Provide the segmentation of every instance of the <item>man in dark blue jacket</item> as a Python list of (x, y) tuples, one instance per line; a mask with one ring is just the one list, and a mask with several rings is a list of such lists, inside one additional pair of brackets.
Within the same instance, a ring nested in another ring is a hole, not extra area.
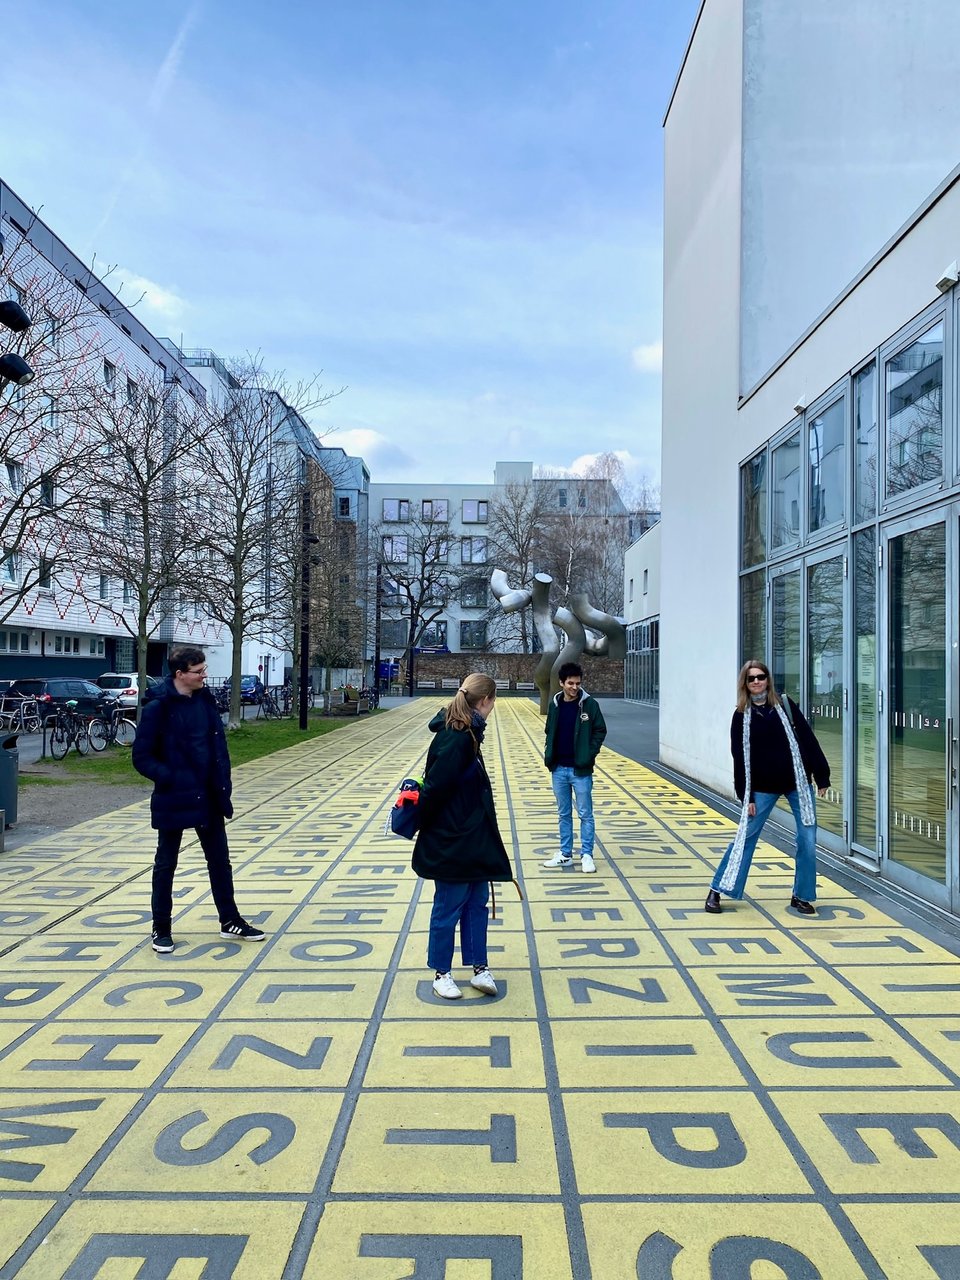
[(205, 686), (206, 666), (204, 650), (186, 646), (175, 648), (168, 657), (169, 676), (146, 693), (133, 750), (133, 763), (138, 772), (155, 782), (151, 803), (152, 826), (159, 831), (152, 883), (152, 945), (155, 952), (172, 952), (172, 886), (184, 829), (195, 829), (206, 859), (212, 894), (219, 914), (221, 937), (261, 941), (266, 935), (240, 917), (235, 900), (232, 873), (224, 821), (233, 816), (231, 769), (224, 728), (214, 697)]

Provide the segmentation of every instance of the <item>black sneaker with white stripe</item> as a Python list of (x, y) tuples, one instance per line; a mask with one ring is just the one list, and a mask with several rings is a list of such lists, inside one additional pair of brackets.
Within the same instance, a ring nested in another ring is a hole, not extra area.
[(220, 936), (224, 938), (253, 941), (261, 941), (265, 939), (265, 932), (251, 925), (240, 917), (232, 921), (221, 923)]
[(170, 927), (154, 929), (152, 933), (152, 946), (153, 950), (159, 953), (169, 953), (173, 952), (175, 948), (175, 944), (171, 936)]

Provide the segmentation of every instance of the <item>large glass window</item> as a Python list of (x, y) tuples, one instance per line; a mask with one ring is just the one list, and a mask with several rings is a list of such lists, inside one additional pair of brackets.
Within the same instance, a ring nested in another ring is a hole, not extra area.
[(418, 648), (435, 648), (447, 649), (447, 621), (438, 619), (431, 622), (423, 629), (418, 644)]
[(409, 522), (409, 500), (403, 499), (383, 499), (382, 506), (382, 517), (385, 522)]
[(845, 402), (841, 399), (809, 419), (808, 427), (809, 489), (809, 528), (812, 533), (843, 521), (845, 517)]
[(381, 621), (381, 644), (384, 648), (391, 649), (404, 648), (407, 643), (409, 628), (409, 622), (405, 619), (386, 619)]
[(486, 647), (487, 639), (487, 624), (483, 621), (471, 621), (465, 620), (460, 623), (460, 646), (462, 650), (470, 649), (481, 650)]
[(384, 561), (388, 563), (406, 563), (408, 559), (408, 549), (406, 536), (385, 536), (382, 541)]
[(818, 823), (823, 829), (843, 836), (843, 556), (837, 557), (809, 566), (807, 572), (807, 663), (809, 720), (830, 765), (831, 783), (827, 796), (818, 802)]
[(871, 518), (877, 513), (877, 378), (876, 363), (872, 362), (855, 376), (853, 386), (854, 467), (855, 473), (854, 485), (855, 523)]
[(765, 615), (766, 587), (766, 576), (764, 570), (751, 573), (740, 578), (741, 598), (741, 662), (754, 658), (763, 659), (766, 652), (766, 619)]
[(742, 545), (741, 552), (741, 567), (745, 568), (763, 561), (766, 556), (766, 544), (767, 456), (765, 450), (746, 463), (741, 469)]
[(773, 451), (772, 473), (773, 487), (772, 544), (774, 548), (791, 545), (799, 541), (801, 492), (800, 475), (800, 436), (798, 431)]
[(800, 699), (801, 651), (801, 583), (799, 569), (777, 576), (772, 583), (772, 671), (777, 692), (789, 694), (798, 704)]
[(483, 537), (463, 537), (461, 541), (461, 563), (466, 564), (485, 564), (487, 560), (487, 539)]
[(876, 620), (877, 557), (875, 529), (870, 528), (856, 534), (853, 541), (854, 689), (854, 775), (856, 782), (853, 798), (852, 840), (870, 850), (877, 851), (876, 824), (878, 768), (877, 741), (877, 643)]
[(892, 496), (940, 477), (943, 469), (942, 452), (943, 434), (942, 407), (944, 326), (941, 320), (902, 351), (886, 362), (886, 493)]
[(946, 612), (946, 571), (944, 524), (936, 524), (890, 539), (889, 666), (889, 857), (918, 873), (942, 884), (946, 882)]
[(461, 605), (465, 607), (478, 608), (486, 607), (488, 600), (488, 584), (486, 579), (481, 577), (472, 577), (463, 579), (460, 586), (460, 597)]

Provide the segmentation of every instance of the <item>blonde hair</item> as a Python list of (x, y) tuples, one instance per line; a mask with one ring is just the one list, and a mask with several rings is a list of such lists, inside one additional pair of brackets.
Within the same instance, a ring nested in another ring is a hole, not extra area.
[(479, 702), (496, 694), (495, 680), (486, 674), (474, 672), (466, 676), (453, 700), (446, 708), (445, 727), (470, 731), (473, 710)]
[(781, 704), (781, 700), (776, 688), (769, 667), (760, 659), (748, 659), (740, 670), (737, 682), (737, 710), (743, 712), (750, 703), (751, 697), (747, 680), (748, 671), (753, 668), (762, 670), (767, 677), (766, 694), (767, 706), (777, 706)]

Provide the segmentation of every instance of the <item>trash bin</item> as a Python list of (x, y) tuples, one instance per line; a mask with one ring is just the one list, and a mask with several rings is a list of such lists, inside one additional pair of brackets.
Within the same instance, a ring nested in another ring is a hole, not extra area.
[(18, 734), (9, 734), (0, 741), (0, 808), (5, 812), (5, 826), (9, 826), (17, 822), (18, 768), (19, 752), (17, 746)]

